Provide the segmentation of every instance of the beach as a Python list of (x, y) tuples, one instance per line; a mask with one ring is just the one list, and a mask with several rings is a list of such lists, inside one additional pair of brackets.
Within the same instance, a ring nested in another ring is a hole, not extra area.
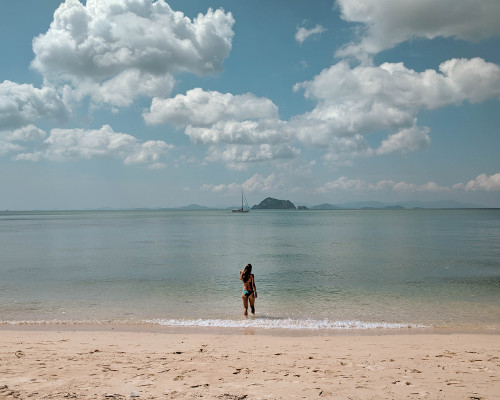
[(279, 335), (261, 331), (244, 330), (227, 334), (214, 333), (210, 330), (166, 331), (154, 327), (150, 329), (113, 326), (65, 326), (48, 325), (40, 327), (34, 326), (2, 327), (0, 331), (0, 399), (198, 399), (312, 399), (316, 398), (361, 399), (500, 399), (500, 339), (496, 332), (472, 332), (468, 333), (413, 330), (397, 333), (375, 330), (363, 333), (331, 334), (324, 336)]
[[(236, 217), (230, 211), (79, 211), (8, 213), (0, 216), (0, 254), (0, 399), (321, 399), (500, 399), (500, 274), (500, 214), (499, 210), (307, 211), (296, 213), (267, 210)], [(255, 316), (243, 317), (239, 270), (251, 261), (258, 291)]]

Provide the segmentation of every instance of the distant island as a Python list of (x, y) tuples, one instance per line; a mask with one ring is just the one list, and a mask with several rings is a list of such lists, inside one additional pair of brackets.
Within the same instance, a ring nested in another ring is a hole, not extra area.
[(251, 209), (291, 209), (295, 210), (297, 209), (295, 205), (290, 201), (288, 200), (280, 200), (269, 197), (265, 199), (258, 205), (254, 205)]

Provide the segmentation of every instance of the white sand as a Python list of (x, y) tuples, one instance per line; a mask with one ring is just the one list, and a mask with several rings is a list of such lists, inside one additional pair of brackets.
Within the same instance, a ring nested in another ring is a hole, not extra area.
[(496, 334), (458, 334), (341, 335), (324, 337), (295, 337), (199, 334), (137, 332), (109, 330), (36, 330), (28, 327), (20, 330), (0, 329), (0, 399), (130, 399), (314, 399), (318, 398), (359, 399), (500, 399), (500, 336)]

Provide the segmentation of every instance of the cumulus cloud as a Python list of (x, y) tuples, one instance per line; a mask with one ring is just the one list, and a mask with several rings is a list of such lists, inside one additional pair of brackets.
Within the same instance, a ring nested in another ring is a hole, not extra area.
[(469, 181), (465, 186), (465, 191), (500, 191), (500, 173), (496, 173), (496, 174), (489, 176), (485, 174), (478, 175), (474, 180)]
[[(332, 164), (338, 166), (342, 165), (347, 166), (352, 165), (352, 159), (362, 157), (369, 157), (375, 154), (373, 150), (362, 135), (357, 134), (351, 137), (332, 137), (329, 141), (328, 146), (325, 146), (327, 153), (323, 156), (323, 160), (328, 164)], [(309, 138), (306, 139), (310, 142)]]
[(430, 0), (336, 0), (343, 19), (349, 22), (362, 24), (364, 29), (359, 42), (350, 43), (336, 53), (338, 57), (353, 56), (363, 59), (367, 55), (373, 55), (383, 50), (391, 48), (399, 43), (416, 38), (433, 39), (439, 37), (476, 41), (500, 34), (500, 3), (496, 0), (442, 0), (438, 1)]
[(433, 182), (429, 182), (422, 185), (407, 183), (403, 181), (397, 182), (390, 180), (382, 180), (376, 183), (370, 183), (360, 179), (350, 179), (346, 177), (341, 177), (337, 180), (328, 182), (315, 191), (319, 193), (325, 193), (335, 191), (362, 192), (384, 191), (405, 192), (446, 192), (451, 190), (452, 188), (440, 186)]
[[(145, 121), (150, 124), (170, 123), (180, 128), (184, 128), (184, 132), (195, 143), (210, 145), (206, 161), (227, 163), (231, 168), (244, 168), (243, 164), (248, 163), (281, 159), (290, 159), (298, 156), (301, 152), (289, 144), (295, 137), (285, 121), (279, 119), (277, 106), (270, 100), (266, 98), (260, 98), (250, 93), (238, 95), (213, 91), (207, 91), (197, 88), (169, 99), (153, 98), (150, 110), (143, 114)], [(218, 148), (214, 145), (224, 145)]]
[(377, 150), (377, 154), (383, 154), (395, 152), (407, 153), (407, 152), (425, 149), (429, 147), (431, 140), (428, 134), (429, 130), (428, 128), (410, 127), (412, 128), (404, 129), (397, 133), (392, 135), (385, 139)]
[(39, 128), (31, 124), (18, 129), (11, 131), (5, 131), (0, 133), (4, 140), (11, 141), (31, 142), (43, 140), (46, 136), (46, 132)]
[(246, 193), (255, 192), (268, 192), (271, 190), (275, 189), (281, 185), (274, 173), (269, 175), (270, 176), (265, 177), (259, 174), (254, 174), (251, 178), (247, 179), (243, 184), (232, 183), (228, 184), (220, 184), (216, 185), (212, 184), (206, 184), (202, 185), (201, 190), (214, 192), (218, 193), (223, 192), (234, 192), (238, 190), (244, 189)]
[(45, 86), (39, 89), (30, 84), (20, 84), (6, 80), (0, 83), (0, 130), (9, 129), (15, 129), (32, 123), (36, 120), (44, 118), (49, 118), (59, 120), (65, 120), (69, 115), (69, 111), (57, 92), (53, 88)]
[(282, 186), (275, 174), (271, 174), (266, 177), (259, 174), (256, 174), (247, 180), (242, 184), (243, 189), (247, 192), (268, 192), (274, 190), (280, 186)]
[(207, 153), (206, 161), (211, 162), (224, 162), (229, 168), (236, 169), (246, 169), (248, 164), (251, 163), (278, 160), (287, 160), (295, 158), (301, 154), (300, 150), (292, 146), (284, 144), (273, 145), (265, 144), (251, 146), (247, 145), (226, 145), (222, 147), (210, 146)]
[(190, 125), (186, 128), (185, 132), (191, 139), (194, 143), (214, 144), (218, 143), (239, 144), (260, 144), (264, 143), (271, 144), (276, 144), (288, 141), (291, 136), (287, 130), (287, 126), (286, 122), (276, 119), (269, 119), (265, 120), (255, 121), (250, 120), (242, 121), (236, 121), (232, 120), (226, 121), (220, 121), (209, 127), (194, 127)]
[(0, 158), (10, 153), (23, 151), (24, 147), (20, 144), (15, 142), (33, 142), (40, 141), (44, 139), (47, 134), (42, 130), (33, 125), (27, 125), (27, 126), (14, 130), (0, 131)]
[(387, 191), (400, 192), (433, 192), (470, 191), (500, 191), (500, 173), (489, 176), (485, 174), (480, 175), (466, 184), (462, 183), (458, 183), (451, 186), (441, 186), (434, 182), (429, 182), (422, 184), (408, 183), (404, 181), (397, 182), (390, 180), (382, 180), (373, 184), (360, 179), (350, 179), (346, 177), (341, 177), (334, 181), (327, 182), (322, 186), (316, 189), (316, 193), (326, 193), (336, 191), (361, 192)]
[(129, 69), (106, 81), (101, 84), (88, 79), (80, 82), (76, 89), (71, 89), (71, 98), (80, 101), (87, 96), (93, 99), (93, 102), (99, 104), (109, 104), (118, 107), (126, 107), (131, 105), (135, 97), (142, 96), (166, 95), (170, 94), (175, 82), (173, 77), (169, 74), (158, 76), (151, 74), (142, 72), (136, 69)]
[(300, 44), (301, 44), (306, 40), (312, 36), (316, 35), (320, 35), (327, 30), (322, 26), (318, 24), (314, 28), (308, 29), (304, 27), (298, 27), (295, 36), (295, 40)]
[(241, 185), (239, 185), (235, 183), (230, 183), (232, 184), (218, 184), (220, 185), (206, 184), (202, 185), (201, 190), (205, 191), (209, 191), (217, 193), (232, 191), (234, 191), (241, 188)]
[(266, 98), (259, 98), (252, 94), (234, 95), (230, 93), (222, 93), (215, 91), (204, 91), (200, 87), (187, 91), (185, 95), (179, 94), (172, 98), (153, 98), (149, 112), (142, 114), (147, 124), (155, 124), (170, 123), (179, 127), (185, 127), (189, 125), (197, 127), (208, 127), (222, 120), (230, 120), (239, 121), (272, 118), (276, 118), (278, 114), (278, 108), (272, 101)]
[(174, 147), (162, 141), (149, 141), (142, 143), (132, 136), (127, 134), (115, 132), (110, 126), (104, 125), (101, 129), (95, 130), (71, 129), (52, 129), (49, 136), (36, 151), (29, 153), (23, 153), (16, 156), (15, 160), (36, 161), (43, 159), (54, 161), (63, 161), (86, 160), (96, 158), (114, 158), (121, 159), (126, 164), (147, 164), (153, 168), (164, 165), (161, 161), (165, 154)]
[[(479, 102), (494, 98), (500, 100), (500, 66), (478, 58), (468, 59), (452, 59), (441, 64), (438, 71), (431, 69), (419, 72), (407, 68), (401, 63), (384, 63), (379, 66), (359, 65), (353, 68), (346, 61), (342, 61), (324, 70), (311, 80), (296, 84), (294, 90), (303, 91), (305, 97), (316, 102), (316, 106), (310, 111), (285, 121), (279, 118), (277, 106), (270, 99), (257, 97), (250, 93), (239, 95), (204, 90), (197, 88), (171, 98), (153, 98), (150, 109), (142, 114), (148, 124), (169, 123), (183, 129), (192, 142), (210, 146), (206, 162), (225, 162), (234, 167), (242, 168), (242, 163), (295, 158), (301, 153), (296, 144), (325, 149), (324, 162), (348, 166), (353, 158), (387, 154), (395, 152), (404, 153), (425, 149), (429, 146), (431, 141), (428, 128), (418, 126), (417, 117), (421, 110), (461, 104), (465, 101)], [(386, 131), (389, 135), (377, 147), (371, 148), (364, 137), (373, 131)], [(214, 145), (224, 145), (219, 149)]]
[(24, 150), (24, 148), (20, 145), (16, 143), (13, 143), (7, 140), (6, 140), (0, 136), (0, 157), (2, 157), (10, 153), (17, 152)]
[[(372, 108), (378, 106), (389, 107), (392, 114), (381, 116), (391, 121), (395, 119), (399, 122), (411, 121), (413, 116), (396, 118), (401, 112), (405, 113), (423, 108), (432, 109), (452, 104), (459, 104), (464, 101), (478, 102), (493, 98), (500, 99), (500, 66), (487, 62), (480, 58), (472, 59), (454, 59), (446, 61), (439, 66), (439, 72), (431, 69), (419, 72), (407, 68), (401, 63), (384, 63), (379, 66), (359, 66), (351, 68), (347, 62), (342, 61), (323, 71), (312, 80), (296, 84), (294, 90), (303, 89), (306, 97), (317, 100), (324, 106), (343, 104), (363, 103), (363, 109), (367, 111), (379, 111)], [(324, 113), (330, 109), (319, 109)]]
[(396, 192), (447, 192), (451, 190), (451, 188), (444, 186), (440, 186), (434, 182), (428, 182), (422, 185), (413, 184), (402, 181), (394, 184), (392, 190)]
[(368, 185), (365, 181), (357, 179), (349, 179), (346, 177), (341, 177), (336, 180), (328, 182), (316, 190), (317, 193), (325, 193), (338, 190), (339, 191), (362, 191), (367, 190)]
[(318, 103), (312, 111), (295, 117), (290, 123), (300, 140), (310, 145), (327, 148), (338, 145), (338, 138), (350, 138), (350, 146), (358, 152), (365, 146), (360, 135), (379, 130), (386, 130), (392, 132), (382, 144), (376, 153), (383, 154), (394, 151), (411, 151), (427, 147), (430, 142), (427, 128), (417, 127), (417, 116), (419, 111), (460, 104), (465, 101), (480, 102), (489, 99), (500, 99), (500, 66), (487, 62), (480, 58), (472, 59), (452, 59), (441, 64), (438, 71), (431, 69), (419, 72), (406, 68), (402, 63), (384, 63), (379, 66), (368, 66), (360, 65), (353, 68), (344, 60), (324, 70), (310, 81), (299, 83), (294, 86), (295, 91), (303, 90), (306, 98), (314, 100)]
[[(211, 9), (191, 20), (181, 12), (173, 11), (164, 0), (87, 0), (86, 5), (77, 0), (67, 0), (58, 7), (48, 31), (32, 40), (35, 56), (31, 66), (41, 73), (47, 81), (56, 83), (67, 82), (77, 91), (76, 97), (87, 93), (96, 102), (103, 102), (118, 106), (129, 105), (134, 95), (159, 95), (161, 90), (169, 94), (175, 73), (188, 72), (201, 75), (221, 71), (224, 59), (229, 55), (232, 44), (234, 20), (231, 13)], [(132, 90), (140, 87), (140, 92)], [(161, 82), (159, 89), (155, 84)]]

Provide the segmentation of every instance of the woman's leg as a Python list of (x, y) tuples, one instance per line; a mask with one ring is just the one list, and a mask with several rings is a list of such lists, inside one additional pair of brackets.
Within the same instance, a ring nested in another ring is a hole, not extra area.
[(243, 305), (244, 309), (244, 315), (248, 315), (248, 299), (246, 295), (242, 294)]
[(255, 297), (253, 293), (252, 293), (249, 298), (249, 301), (252, 315), (253, 314), (255, 314)]

